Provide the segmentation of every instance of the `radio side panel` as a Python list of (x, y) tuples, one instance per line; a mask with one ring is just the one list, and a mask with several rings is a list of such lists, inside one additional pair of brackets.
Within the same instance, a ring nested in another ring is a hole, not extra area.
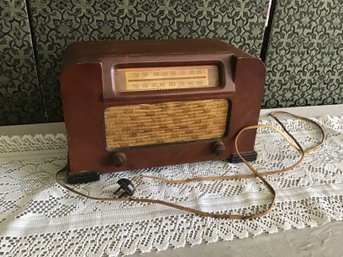
[(70, 172), (88, 171), (101, 166), (101, 161), (104, 155), (105, 143), (103, 136), (103, 115), (101, 115), (103, 108), (101, 100), (102, 88), (101, 74), (102, 75), (101, 63), (76, 63), (67, 67), (62, 74), (61, 79), (61, 92), (65, 123), (67, 135), (68, 146), (69, 168)]
[[(265, 76), (266, 70), (263, 62), (259, 59), (251, 57), (241, 57), (237, 59), (235, 71), (234, 80), (236, 91), (231, 97), (232, 105), (232, 110), (229, 128), (229, 136), (226, 142), (231, 150), (232, 155), (237, 155), (234, 146), (234, 140), (238, 132), (245, 127), (259, 124), (258, 123), (260, 110), (261, 108), (262, 99), (264, 92)], [(242, 134), (238, 143), (238, 148), (241, 153), (250, 153), (254, 151), (255, 138), (256, 134), (256, 130), (250, 130)]]

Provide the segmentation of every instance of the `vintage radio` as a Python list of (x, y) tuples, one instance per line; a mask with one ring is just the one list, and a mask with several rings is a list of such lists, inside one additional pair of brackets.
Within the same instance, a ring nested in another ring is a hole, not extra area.
[[(68, 47), (64, 56), (64, 66), (61, 77), (61, 91), (69, 151), (68, 176), (70, 180), (85, 181), (97, 179), (99, 173), (219, 159), (234, 161), (240, 161), (234, 149), (234, 137), (244, 127), (257, 124), (264, 89), (265, 75), (264, 64), (257, 58), (219, 40), (199, 39), (194, 40), (117, 41), (91, 42), (77, 42)], [(239, 149), (247, 160), (255, 160), (254, 144), (256, 131), (247, 131), (239, 142)]]

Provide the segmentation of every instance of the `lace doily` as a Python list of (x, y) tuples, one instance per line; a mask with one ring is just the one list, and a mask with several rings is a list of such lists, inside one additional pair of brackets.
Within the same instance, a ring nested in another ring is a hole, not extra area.
[[(335, 220), (343, 220), (343, 117), (331, 117), (327, 116), (316, 120), (325, 128), (326, 140), (321, 148), (307, 156), (302, 164), (291, 172), (267, 177), (277, 192), (276, 204), (271, 214), (252, 220), (225, 220), (200, 217), (174, 209), (159, 205), (127, 202), (102, 202), (83, 198), (65, 190), (57, 185), (54, 180), (54, 174), (66, 164), (66, 138), (64, 134), (32, 135), (7, 137), (0, 136), (0, 255), (11, 256), (108, 256), (127, 255), (137, 252), (147, 252), (222, 240), (230, 240), (266, 233), (275, 233), (279, 230), (298, 229), (308, 226), (313, 227)], [(220, 212), (249, 213), (264, 209), (271, 200), (268, 191), (257, 179), (244, 179), (233, 181), (209, 181), (186, 184), (166, 184), (150, 179), (142, 179), (136, 185), (136, 196), (141, 197), (157, 198), (212, 212)], [(161, 167), (101, 175), (101, 181), (78, 186), (79, 190), (96, 196), (111, 196), (117, 187), (116, 181), (120, 178), (143, 174), (179, 179), (201, 176), (212, 176), (242, 174), (250, 172), (243, 164), (231, 164), (224, 161), (211, 161), (207, 162)], [(299, 157), (279, 135), (268, 129), (259, 129), (256, 141), (256, 150), (259, 155), (254, 164), (258, 171), (273, 170), (288, 166)], [(284, 120), (287, 127), (304, 147), (315, 143), (319, 136), (315, 128), (302, 121)], [(275, 122), (261, 119), (260, 123), (278, 126)]]

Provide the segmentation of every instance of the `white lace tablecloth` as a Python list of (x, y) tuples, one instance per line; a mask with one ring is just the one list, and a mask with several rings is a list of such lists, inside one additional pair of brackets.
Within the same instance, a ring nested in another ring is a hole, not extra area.
[[(190, 245), (242, 238), (263, 233), (275, 233), (280, 230), (297, 229), (317, 226), (334, 220), (341, 222), (343, 215), (343, 117), (326, 116), (316, 120), (324, 127), (326, 135), (325, 143), (321, 148), (306, 157), (302, 164), (289, 173), (271, 176), (267, 178), (277, 191), (276, 204), (272, 212), (267, 216), (251, 220), (227, 220), (201, 217), (159, 205), (122, 202), (101, 202), (80, 197), (58, 186), (54, 180), (54, 174), (66, 164), (66, 138), (64, 134), (54, 134), (15, 136), (0, 136), (0, 256), (113, 256), (183, 247)], [(210, 181), (186, 184), (164, 184), (158, 181), (143, 179), (136, 186), (136, 196), (158, 198), (209, 211), (247, 213), (264, 209), (271, 200), (268, 191), (257, 179), (244, 179), (233, 181)], [(101, 181), (78, 186), (81, 191), (94, 195), (111, 196), (117, 187), (118, 178), (144, 174), (180, 179), (198, 176), (212, 176), (250, 173), (243, 164), (231, 164), (223, 161), (204, 162), (101, 175)], [(290, 149), (280, 136), (267, 129), (258, 130), (256, 142), (258, 159), (254, 164), (259, 171), (272, 170), (288, 166), (298, 158), (298, 154)], [(286, 126), (305, 147), (317, 142), (320, 135), (314, 127), (301, 121), (284, 120)], [(273, 121), (261, 119), (260, 123), (277, 125)]]

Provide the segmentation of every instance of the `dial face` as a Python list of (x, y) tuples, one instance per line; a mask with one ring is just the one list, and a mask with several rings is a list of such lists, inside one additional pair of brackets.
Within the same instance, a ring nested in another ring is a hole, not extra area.
[(116, 87), (119, 92), (129, 92), (142, 91), (161, 90), (184, 89), (209, 88), (219, 86), (219, 73), (217, 65), (197, 65), (195, 66), (179, 66), (157, 67), (133, 68), (119, 68), (115, 70), (115, 77)]

